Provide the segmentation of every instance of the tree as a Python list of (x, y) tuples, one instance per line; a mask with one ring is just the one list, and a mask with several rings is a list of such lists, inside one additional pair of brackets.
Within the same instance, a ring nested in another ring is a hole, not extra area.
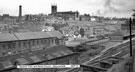
[(84, 36), (84, 29), (82, 27), (80, 30), (80, 34), (83, 38)]
[(76, 36), (80, 35), (79, 34), (79, 31), (75, 31), (74, 34)]
[(50, 24), (48, 23), (46, 23), (46, 26), (50, 26)]

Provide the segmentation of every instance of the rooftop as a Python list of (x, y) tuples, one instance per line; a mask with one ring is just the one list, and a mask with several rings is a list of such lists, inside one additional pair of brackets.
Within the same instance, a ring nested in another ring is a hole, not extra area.
[(54, 46), (56, 47), (52, 47), (44, 50), (32, 51), (19, 54), (12, 55), (3, 57), (0, 57), (0, 70), (2, 70), (13, 67), (15, 64), (16, 63), (18, 64), (16, 65), (21, 64), (30, 64), (39, 62), (46, 61), (57, 58), (68, 55), (75, 54), (77, 54), (73, 52), (66, 47), (64, 46)]
[(18, 39), (13, 35), (15, 34), (6, 33), (2, 34), (4, 33), (0, 33), (0, 42), (7, 41), (13, 41)]
[(73, 47), (74, 47), (81, 44), (82, 43), (88, 42), (92, 42), (98, 39), (96, 38), (92, 38), (88, 39), (80, 39), (69, 41), (66, 42), (66, 46)]
[(105, 29), (109, 31), (116, 31), (117, 29), (115, 27), (111, 26), (105, 26)]
[(70, 26), (74, 26), (72, 25), (77, 26), (104, 26), (106, 24), (102, 23), (95, 22), (89, 21), (67, 21)]
[(118, 30), (114, 33), (110, 35), (113, 36), (124, 36), (125, 35), (123, 31), (119, 30)]
[(0, 33), (0, 42), (7, 41), (21, 40), (34, 39), (45, 38), (54, 37), (61, 38), (64, 36), (58, 31), (53, 31), (51, 32), (30, 32), (16, 33)]
[(79, 13), (78, 11), (65, 11), (61, 12), (57, 12), (57, 14), (59, 14), (63, 13), (63, 14), (67, 13), (70, 14), (68, 13), (72, 14)]

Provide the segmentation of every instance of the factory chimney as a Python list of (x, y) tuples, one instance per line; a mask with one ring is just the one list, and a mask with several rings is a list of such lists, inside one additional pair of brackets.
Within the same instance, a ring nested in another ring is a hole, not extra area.
[(19, 22), (21, 20), (22, 16), (22, 7), (23, 6), (19, 5)]

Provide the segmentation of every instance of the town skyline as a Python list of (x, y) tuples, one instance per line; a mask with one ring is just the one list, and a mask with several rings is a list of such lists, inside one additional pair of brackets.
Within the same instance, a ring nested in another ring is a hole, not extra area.
[(15, 0), (9, 1), (5, 0), (1, 0), (2, 4), (0, 6), (0, 15), (5, 14), (9, 14), (14, 16), (18, 16), (19, 9), (19, 5), (22, 5), (22, 15), (29, 14), (39, 14), (41, 13), (46, 14), (50, 14), (51, 12), (51, 5), (56, 4), (57, 4), (58, 11), (77, 11), (81, 14), (85, 14), (86, 12), (86, 14), (102, 16), (113, 17), (131, 17), (133, 12), (132, 10), (135, 8), (133, 8), (135, 5), (134, 6), (135, 1), (133, 0), (128, 0), (130, 1), (124, 0), (118, 0), (120, 1), (114, 0), (89, 0), (91, 1), (87, 0), (45, 0), (47, 1), (41, 0)]

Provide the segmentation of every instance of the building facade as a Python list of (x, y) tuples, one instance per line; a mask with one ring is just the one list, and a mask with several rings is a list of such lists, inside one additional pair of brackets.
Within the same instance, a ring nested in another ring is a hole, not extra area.
[(124, 33), (123, 35), (122, 31), (119, 30), (115, 32), (110, 35), (110, 40), (113, 41), (123, 41), (124, 39), (123, 40), (124, 36)]
[(65, 20), (79, 20), (79, 12), (77, 11), (69, 11), (61, 12), (57, 12), (57, 5), (52, 5), (51, 8), (51, 15), (52, 15), (56, 17), (60, 17)]
[(65, 70), (65, 68), (62, 69), (58, 68), (23, 68), (16, 68), (18, 64), (19, 65), (64, 65), (79, 64), (79, 60), (78, 59), (79, 53), (71, 51), (70, 49), (64, 46), (65, 45), (65, 41), (62, 34), (57, 31), (53, 31), (49, 32), (34, 32), (16, 33), (1, 33), (0, 36), (0, 72), (57, 72), (63, 70)]
[(51, 32), (32, 32), (16, 33), (1, 33), (0, 36), (0, 57), (11, 55), (12, 55), (28, 51), (32, 51), (37, 50), (45, 49), (52, 46), (59, 45), (64, 45), (65, 43), (63, 37), (63, 35), (57, 31), (53, 31)]

